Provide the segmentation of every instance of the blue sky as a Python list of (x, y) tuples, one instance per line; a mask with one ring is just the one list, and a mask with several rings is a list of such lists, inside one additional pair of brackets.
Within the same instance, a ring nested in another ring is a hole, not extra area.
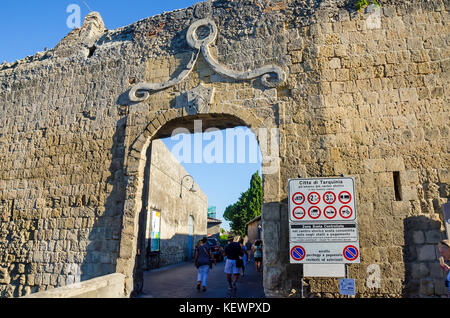
[[(162, 140), (181, 163), (188, 173), (192, 175), (197, 183), (208, 197), (209, 205), (217, 207), (217, 218), (224, 220), (222, 227), (229, 230), (229, 222), (222, 219), (225, 208), (239, 199), (240, 195), (249, 188), (251, 176), (258, 171), (261, 177), (261, 153), (254, 134), (245, 127), (235, 127), (237, 128), (222, 131), (215, 133), (195, 134), (185, 135), (185, 140), (179, 135), (175, 138), (167, 138)], [(226, 134), (233, 131), (239, 136), (235, 137), (233, 143)], [(185, 149), (189, 149), (190, 156), (185, 156)], [(216, 141), (221, 139), (223, 147)], [(239, 146), (238, 138), (243, 142)], [(212, 157), (207, 155), (212, 153)], [(213, 150), (214, 146), (218, 146)]]
[[(0, 13), (0, 36), (2, 43), (0, 50), (0, 64), (4, 61), (11, 62), (53, 47), (72, 30), (66, 25), (71, 12), (67, 12), (68, 5), (77, 4), (81, 9), (81, 22), (90, 11), (81, 0), (23, 0), (21, 1), (2, 1)], [(241, 193), (247, 190), (252, 174), (261, 169), (260, 156), (257, 161), (252, 163), (247, 153), (245, 163), (225, 163), (221, 164), (193, 163), (183, 163), (184, 167), (192, 176), (209, 198), (209, 204), (217, 207), (217, 217), (221, 218), (226, 207), (237, 201)], [(190, 0), (119, 0), (85, 0), (88, 6), (94, 11), (98, 11), (102, 16), (107, 28), (112, 29), (128, 25), (139, 20), (165, 12), (188, 7), (200, 1)], [(164, 140), (170, 150), (180, 141)], [(223, 227), (229, 229), (229, 222), (224, 222)], [(211, 145), (211, 141), (205, 140), (204, 146)], [(238, 149), (234, 148), (236, 162)], [(224, 144), (224, 156), (226, 156), (226, 144)], [(222, 131), (223, 136), (225, 139), (225, 131)]]
[[(0, 64), (4, 61), (11, 62), (44, 50), (45, 47), (52, 48), (71, 31), (66, 22), (71, 14), (66, 12), (69, 4), (78, 4), (81, 9), (82, 21), (89, 11), (81, 0), (32, 0), (10, 1), (3, 0), (0, 6), (0, 36), (2, 43), (0, 50)], [(165, 12), (188, 7), (200, 1), (189, 0), (90, 0), (84, 0), (93, 11), (98, 11), (102, 16), (107, 28), (112, 29), (128, 25), (136, 21)]]

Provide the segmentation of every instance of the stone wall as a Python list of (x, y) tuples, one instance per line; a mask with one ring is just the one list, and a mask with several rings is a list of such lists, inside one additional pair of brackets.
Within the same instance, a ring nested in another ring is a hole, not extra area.
[(259, 228), (260, 225), (262, 228), (262, 223), (261, 218), (257, 218), (257, 219), (252, 221), (247, 224), (247, 239), (249, 242), (250, 240), (252, 244), (255, 243), (256, 240), (261, 239), (261, 231)]
[[(182, 127), (193, 130), (193, 119), (202, 119), (203, 130), (212, 127), (224, 128), (245, 125), (255, 130), (279, 128), (280, 153), (273, 157), (263, 153), (264, 165), (275, 167), (263, 175), (264, 288), (267, 296), (285, 296), (298, 285), (301, 266), (289, 264), (288, 239), (287, 179), (299, 177), (354, 176), (356, 183), (362, 264), (349, 266), (349, 276), (357, 280), (357, 297), (442, 296), (442, 273), (437, 270), (435, 242), (444, 235), (441, 206), (449, 197), (449, 154), (448, 150), (449, 116), (449, 1), (380, 0), (381, 9), (357, 12), (351, 0), (302, 1), (216, 0), (149, 18), (116, 30), (106, 30), (98, 14), (90, 14), (81, 29), (74, 30), (54, 48), (17, 62), (0, 66), (0, 253), (0, 297), (14, 297), (116, 272), (126, 274), (126, 294), (136, 289), (135, 269), (140, 222), (145, 201), (145, 170), (151, 140), (171, 135), (172, 129)], [(306, 296), (338, 297), (337, 279), (307, 279), (304, 287)], [(214, 27), (197, 28), (197, 50), (188, 43), (190, 26), (205, 18), (217, 25), (217, 37), (211, 37)], [(166, 85), (137, 96), (129, 93), (146, 82)], [(269, 70), (270, 75), (242, 79), (256, 73), (248, 71)], [(374, 273), (379, 273), (379, 281), (368, 284)], [(266, 146), (259, 135), (260, 147)]]
[(96, 278), (86, 281), (62, 287), (52, 289), (25, 296), (22, 298), (124, 298), (124, 284), (125, 278), (123, 274), (116, 273)]
[[(358, 297), (407, 297), (443, 295), (443, 273), (438, 269), (436, 243), (444, 236), (441, 205), (449, 198), (449, 161), (448, 144), (449, 122), (448, 77), (449, 73), (447, 36), (449, 32), (448, 2), (430, 2), (400, 3), (382, 3), (382, 10), (362, 13), (340, 10), (334, 19), (324, 20), (309, 26), (291, 29), (292, 34), (304, 39), (304, 49), (290, 52), (293, 63), (291, 67), (292, 79), (290, 86), (292, 95), (285, 99), (287, 108), (296, 109), (281, 127), (285, 140), (284, 158), (281, 183), (286, 184), (288, 178), (298, 174), (311, 177), (348, 175), (356, 178), (358, 195), (357, 199), (362, 263), (349, 266), (349, 277), (356, 278)], [(338, 296), (337, 280), (310, 280), (305, 288), (312, 295)], [(373, 265), (380, 267), (380, 284), (371, 284), (370, 279), (374, 276)], [(287, 205), (282, 205), (282, 224), (286, 225)], [(292, 266), (292, 278), (298, 273), (298, 268)], [(319, 16), (327, 16), (325, 9)], [(283, 187), (283, 194), (286, 195), (287, 187)], [(396, 173), (398, 185), (394, 182)]]
[[(196, 183), (190, 178), (183, 178), (189, 174), (178, 162), (170, 151), (161, 140), (153, 140), (151, 147), (150, 190), (148, 204), (149, 209), (155, 209), (161, 212), (160, 254), (159, 265), (162, 266), (173, 264), (188, 260), (189, 218), (192, 215), (193, 223), (192, 243), (190, 255), (193, 256), (194, 249), (197, 241), (207, 234), (207, 218), (208, 198)], [(197, 192), (190, 192), (193, 183)]]

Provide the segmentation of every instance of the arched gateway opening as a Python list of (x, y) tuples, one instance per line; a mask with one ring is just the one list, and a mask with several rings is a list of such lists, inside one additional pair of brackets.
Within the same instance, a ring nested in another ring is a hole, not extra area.
[[(126, 295), (137, 295), (142, 290), (145, 255), (145, 223), (148, 207), (146, 203), (149, 184), (148, 170), (150, 165), (151, 155), (151, 144), (153, 140), (171, 137), (174, 130), (182, 128), (192, 133), (198, 132), (195, 122), (201, 121), (202, 133), (211, 128), (224, 129), (245, 126), (252, 130), (256, 137), (259, 144), (262, 156), (263, 202), (262, 211), (264, 215), (264, 206), (274, 201), (274, 196), (279, 187), (279, 141), (276, 127), (265, 127), (262, 121), (253, 115), (252, 111), (239, 107), (231, 106), (220, 106), (221, 112), (215, 112), (211, 108), (209, 114), (185, 115), (181, 109), (172, 109), (165, 112), (150, 122), (144, 131), (130, 144), (128, 154), (125, 163), (125, 168), (127, 180), (120, 248), (120, 252), (116, 271), (126, 275)], [(262, 227), (264, 233), (264, 221)]]

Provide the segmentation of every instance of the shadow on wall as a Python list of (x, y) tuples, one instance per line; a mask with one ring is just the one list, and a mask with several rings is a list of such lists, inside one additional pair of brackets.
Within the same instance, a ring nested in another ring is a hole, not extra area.
[[(168, 239), (160, 240), (160, 252), (150, 252), (150, 243), (144, 254), (145, 258), (143, 267), (144, 271), (150, 270), (166, 266), (188, 261), (193, 261), (194, 254), (196, 246), (203, 236), (195, 235), (191, 237), (186, 234), (177, 234)], [(192, 246), (191, 253), (191, 258), (189, 258), (188, 247), (189, 246)], [(188, 243), (191, 238), (193, 244), (189, 245)]]
[(124, 144), (125, 139), (126, 117), (122, 117), (117, 123), (115, 132), (112, 139), (112, 146), (110, 151), (111, 157), (111, 163), (109, 169), (109, 175), (105, 181), (99, 181), (106, 186), (98, 191), (100, 196), (104, 193), (109, 193), (109, 195), (105, 200), (103, 206), (101, 204), (94, 208), (95, 214), (93, 225), (88, 227), (90, 230), (89, 235), (79, 236), (79, 243), (88, 242), (86, 249), (86, 254), (81, 265), (79, 277), (82, 281), (116, 272), (116, 265), (119, 254), (119, 250), (122, 226), (122, 213), (126, 194), (125, 189), (126, 182), (124, 168), (125, 149)]
[[(80, 244), (87, 243), (85, 256), (79, 268), (75, 262), (66, 269), (67, 278), (65, 284), (61, 284), (61, 286), (102, 276), (116, 272), (117, 261), (120, 255), (120, 246), (123, 239), (125, 244), (130, 244), (125, 249), (132, 250), (132, 237), (122, 238), (122, 229), (124, 205), (126, 194), (127, 175), (124, 170), (125, 146), (125, 134), (127, 117), (125, 115), (117, 124), (112, 140), (112, 144), (110, 152), (111, 162), (109, 169), (109, 175), (105, 183), (105, 188), (99, 189), (99, 193), (110, 193), (102, 205), (100, 201), (97, 207), (90, 201), (86, 208), (88, 220), (93, 220), (86, 230), (80, 230), (78, 237)], [(151, 153), (151, 143), (147, 151), (147, 161), (144, 174), (144, 186), (142, 194), (142, 206), (139, 216), (138, 246), (133, 275), (135, 284), (133, 294), (138, 293), (142, 287), (143, 279), (143, 271), (149, 268), (146, 262), (152, 262), (154, 266), (164, 266), (188, 260), (188, 248), (189, 234), (177, 234), (170, 239), (160, 241), (161, 252), (158, 260), (148, 258), (145, 249), (145, 221), (147, 208)], [(192, 258), (195, 246), (202, 236), (194, 235), (192, 239)]]
[[(152, 155), (153, 143), (150, 144), (146, 152), (146, 162), (144, 172), (144, 176), (142, 192), (142, 206), (138, 217), (137, 250), (134, 260), (133, 279), (134, 286), (131, 295), (134, 296), (140, 293), (143, 287), (144, 281), (144, 272), (152, 267), (158, 267), (178, 263), (193, 257), (193, 250), (196, 243), (201, 237), (197, 235), (179, 234), (175, 234), (169, 239), (160, 240), (160, 252), (150, 253), (150, 243), (146, 238), (147, 211), (150, 209), (149, 205), (150, 186), (156, 182), (151, 179)], [(128, 238), (127, 241), (131, 243), (132, 239)], [(164, 209), (162, 213), (169, 212)], [(183, 224), (187, 227), (189, 224)], [(190, 246), (190, 254), (188, 251)]]
[(441, 231), (442, 222), (431, 219), (425, 216), (408, 217), (404, 221), (404, 227), (405, 243), (403, 253), (405, 268), (405, 284), (403, 293), (403, 297), (408, 297), (412, 298), (419, 297), (439, 297), (446, 294), (444, 283), (445, 278), (439, 264), (439, 252), (437, 244), (440, 240), (444, 239), (445, 233)]

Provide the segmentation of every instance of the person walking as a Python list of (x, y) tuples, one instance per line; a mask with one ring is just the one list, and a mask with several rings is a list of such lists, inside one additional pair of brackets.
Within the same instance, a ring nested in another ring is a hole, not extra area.
[(241, 246), (238, 242), (234, 242), (234, 239), (231, 235), (228, 239), (228, 244), (225, 249), (224, 253), (227, 258), (224, 271), (226, 273), (228, 285), (229, 285), (228, 290), (237, 289), (237, 283), (240, 273), (240, 267), (238, 263), (239, 261), (239, 256), (243, 256), (243, 254)]
[(198, 270), (197, 289), (198, 291), (202, 286), (202, 292), (206, 292), (207, 280), (210, 268), (212, 268), (212, 262), (215, 260), (207, 243), (207, 238), (204, 236), (200, 243), (200, 245), (196, 248), (194, 258), (195, 263)]
[(254, 247), (253, 245), (253, 249), (255, 264), (257, 272), (260, 272), (261, 270), (262, 261), (263, 253), (262, 246), (262, 242), (261, 240), (257, 240), (255, 243)]
[(247, 251), (248, 255), (248, 259), (247, 261), (249, 264), (252, 260), (252, 247), (253, 245), (251, 241), (249, 240), (248, 240), (245, 246), (246, 246)]
[(450, 240), (443, 240), (438, 244), (439, 251), (441, 255), (440, 260), (440, 264), (441, 268), (444, 272), (446, 275), (445, 285), (447, 289), (447, 298), (450, 298), (450, 266), (445, 263), (450, 260)]
[(248, 251), (246, 245), (244, 245), (244, 240), (242, 237), (239, 241), (243, 253), (242, 262), (242, 268), (241, 266), (242, 273), (242, 277), (244, 277), (245, 273), (245, 269), (247, 265), (248, 259)]

